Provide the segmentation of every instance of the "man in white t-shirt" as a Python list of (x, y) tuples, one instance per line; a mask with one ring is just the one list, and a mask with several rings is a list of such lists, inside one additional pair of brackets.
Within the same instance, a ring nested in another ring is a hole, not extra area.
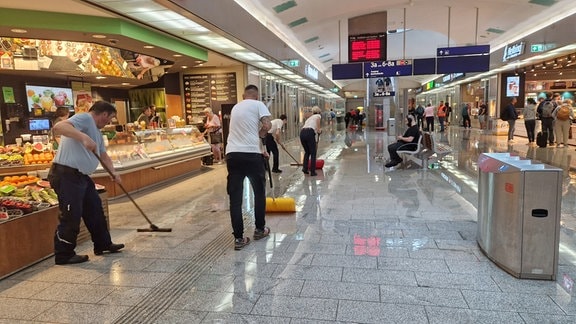
[(282, 127), (286, 124), (287, 120), (287, 116), (283, 114), (279, 116), (279, 118), (271, 121), (271, 128), (268, 133), (266, 137), (266, 148), (268, 154), (273, 153), (273, 166), (271, 172), (279, 173), (283, 172), (279, 169), (279, 155), (278, 144), (282, 146), (281, 139), (281, 133)]
[(245, 89), (243, 95), (244, 100), (234, 106), (230, 116), (229, 134), (227, 139), (226, 156), (228, 174), (227, 179), (227, 191), (230, 202), (230, 213), (235, 243), (235, 250), (240, 250), (250, 242), (249, 238), (244, 236), (244, 227), (242, 211), (243, 191), (243, 183), (245, 178), (249, 178), (254, 194), (254, 207), (255, 229), (253, 237), (257, 241), (269, 235), (270, 229), (265, 226), (266, 192), (265, 161), (269, 156), (262, 144), (271, 126), (270, 113), (265, 104), (258, 100), (259, 96), (258, 88), (254, 85), (248, 85)]

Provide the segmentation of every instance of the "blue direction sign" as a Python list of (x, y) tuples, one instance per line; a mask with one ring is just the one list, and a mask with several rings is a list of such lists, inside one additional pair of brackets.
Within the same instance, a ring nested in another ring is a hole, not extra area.
[(399, 76), (407, 76), (412, 75), (412, 60), (396, 60), (394, 61), (388, 61), (366, 62), (364, 64), (364, 78)]
[(373, 97), (394, 97), (395, 95), (395, 91), (385, 91), (381, 92), (373, 92)]
[(449, 47), (437, 48), (437, 57), (446, 56), (453, 56), (470, 55), (489, 54), (490, 50), (490, 45), (477, 45), (473, 46)]

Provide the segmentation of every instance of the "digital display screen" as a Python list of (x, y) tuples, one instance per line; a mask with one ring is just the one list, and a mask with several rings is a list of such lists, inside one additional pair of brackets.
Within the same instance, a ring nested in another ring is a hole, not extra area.
[(57, 107), (65, 106), (66, 107), (73, 107), (73, 101), (72, 90), (69, 88), (65, 88), (45, 86), (26, 85), (26, 91), (29, 111), (34, 111), (34, 109), (38, 109), (44, 112), (55, 112)]
[(356, 62), (377, 61), (386, 60), (386, 33), (381, 33), (379, 34), (373, 34), (363, 35), (349, 36), (349, 62)]
[(48, 119), (30, 119), (29, 122), (29, 130), (32, 131), (40, 131), (49, 130), (50, 128), (50, 120)]
[(507, 78), (506, 97), (517, 97), (519, 96), (520, 78), (519, 76), (508, 76)]

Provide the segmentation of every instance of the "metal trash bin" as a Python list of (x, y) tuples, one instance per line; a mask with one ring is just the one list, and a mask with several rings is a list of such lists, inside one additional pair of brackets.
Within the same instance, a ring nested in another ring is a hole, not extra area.
[(388, 136), (396, 136), (396, 129), (395, 122), (395, 118), (389, 118), (387, 122), (387, 128)]
[(478, 161), (479, 171), (478, 194), (478, 224), (477, 241), (484, 254), (503, 269), (517, 278), (555, 280), (558, 267), (559, 241), (561, 202), (562, 169), (512, 156), (508, 153), (482, 153)]

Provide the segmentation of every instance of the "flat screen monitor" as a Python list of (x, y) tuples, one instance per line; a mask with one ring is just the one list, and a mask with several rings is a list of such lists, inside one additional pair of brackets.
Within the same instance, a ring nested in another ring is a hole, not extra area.
[(35, 109), (40, 109), (43, 113), (54, 112), (57, 107), (66, 107), (73, 108), (73, 97), (71, 88), (67, 88), (44, 86), (26, 85), (26, 92), (29, 111), (35, 111)]
[(30, 119), (29, 122), (29, 130), (32, 131), (46, 131), (50, 129), (50, 120), (48, 119)]

